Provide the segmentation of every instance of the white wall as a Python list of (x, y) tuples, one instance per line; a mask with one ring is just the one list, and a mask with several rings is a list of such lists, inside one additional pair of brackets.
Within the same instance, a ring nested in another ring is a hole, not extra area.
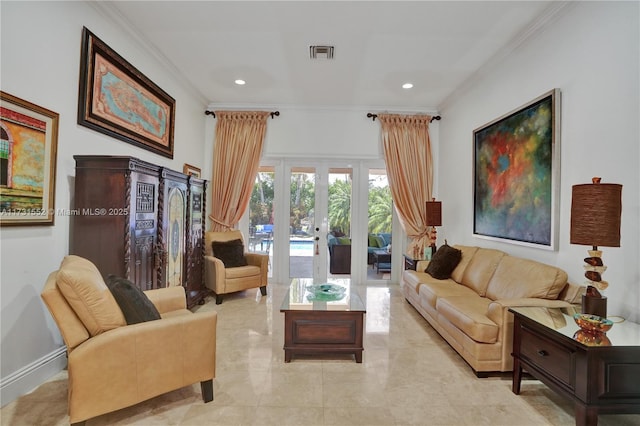
[[(132, 36), (114, 23), (102, 12), (85, 2), (14, 2), (2, 1), (1, 20), (1, 90), (61, 114), (58, 141), (55, 208), (70, 208), (75, 164), (72, 155), (82, 154), (129, 155), (181, 171), (185, 162), (198, 166), (203, 163), (204, 113), (205, 103), (194, 96), (139, 44), (132, 42)], [(64, 353), (59, 357), (62, 341), (55, 325), (39, 296), (47, 275), (57, 267), (69, 249), (69, 217), (57, 216), (53, 227), (30, 227), (2, 228), (0, 236), (1, 277), (1, 349), (2, 405), (39, 384), (64, 363)], [(159, 86), (176, 99), (175, 147), (173, 161), (76, 124), (81, 36), (83, 25), (87, 27)]]
[[(448, 238), (449, 242), (497, 248), (513, 254), (556, 265), (567, 271), (571, 282), (583, 284), (583, 265), (589, 247), (568, 244), (572, 185), (591, 182), (592, 176), (601, 176), (604, 182), (623, 184), (622, 240), (620, 248), (602, 247), (604, 263), (609, 266), (603, 278), (611, 284), (605, 294), (609, 299), (608, 314), (640, 319), (640, 216), (639, 212), (640, 170), (639, 6), (639, 2), (575, 2), (544, 30), (483, 72), (441, 108), (439, 194), (443, 202), (443, 226), (438, 236)], [(559, 241), (558, 251), (548, 251), (481, 239), (473, 237), (473, 198), (472, 191), (473, 149), (472, 131), (552, 89), (558, 88), (562, 91)]]

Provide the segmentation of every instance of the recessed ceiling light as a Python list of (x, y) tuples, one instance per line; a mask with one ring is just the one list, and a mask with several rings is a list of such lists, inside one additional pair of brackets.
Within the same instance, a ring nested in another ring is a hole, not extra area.
[(411, 83), (404, 83), (402, 86), (403, 89), (409, 89), (413, 87), (413, 84)]
[(244, 85), (246, 84), (245, 80), (240, 79), (236, 79), (235, 82), (235, 84), (240, 85)]

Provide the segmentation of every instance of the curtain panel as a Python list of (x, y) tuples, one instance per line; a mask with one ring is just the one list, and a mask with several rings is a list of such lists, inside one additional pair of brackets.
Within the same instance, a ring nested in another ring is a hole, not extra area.
[(266, 131), (266, 123), (270, 112), (254, 111), (216, 111), (217, 122), (216, 126), (213, 165), (213, 173), (211, 182), (212, 192), (212, 207), (209, 217), (212, 222), (211, 231), (226, 231), (234, 228), (244, 213), (248, 206), (260, 160)]
[(430, 115), (420, 115), (377, 114), (381, 125), (381, 137), (386, 168), (394, 206), (404, 230), (410, 239), (408, 252), (422, 257), (424, 247), (430, 245), (430, 228), (427, 224), (426, 207), (426, 201), (432, 200), (433, 180), (433, 168), (429, 131)]

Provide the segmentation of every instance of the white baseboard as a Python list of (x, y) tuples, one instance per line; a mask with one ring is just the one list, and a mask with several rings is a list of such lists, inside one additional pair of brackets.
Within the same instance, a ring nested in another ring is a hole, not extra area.
[(66, 367), (67, 363), (66, 352), (66, 346), (63, 346), (48, 354), (6, 377), (3, 377), (0, 381), (0, 406), (4, 406), (14, 401), (19, 397), (32, 391), (54, 375)]

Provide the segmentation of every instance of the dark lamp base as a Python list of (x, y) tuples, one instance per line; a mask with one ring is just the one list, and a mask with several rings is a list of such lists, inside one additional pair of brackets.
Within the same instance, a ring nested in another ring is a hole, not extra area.
[(605, 296), (599, 297), (594, 297), (583, 295), (582, 298), (582, 313), (596, 315), (606, 319), (607, 313), (607, 299)]

